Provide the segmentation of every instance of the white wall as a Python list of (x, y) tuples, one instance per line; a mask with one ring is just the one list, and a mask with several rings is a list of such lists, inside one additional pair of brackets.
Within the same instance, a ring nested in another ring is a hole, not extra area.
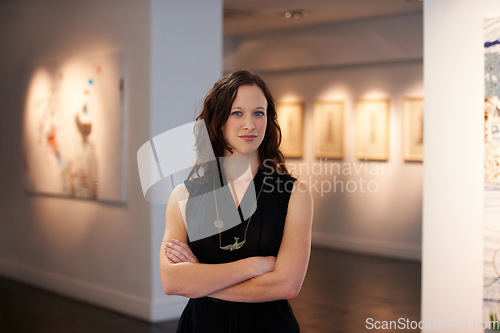
[[(490, 17), (498, 17), (500, 13), (500, 2), (491, 0), (481, 0), (472, 2), (465, 0), (437, 0), (424, 3), (424, 21), (425, 59), (424, 80), (426, 101), (425, 136), (426, 141), (424, 175), (423, 244), (422, 320), (438, 319), (448, 323), (464, 323), (471, 327), (482, 318), (483, 174), (484, 135), (483, 124), (484, 79), (483, 74), (483, 19)], [(456, 332), (460, 329), (439, 327), (423, 331)], [(481, 328), (469, 331), (481, 332)]]
[[(287, 164), (294, 164), (296, 169), (302, 168), (300, 179), (311, 185), (315, 204), (313, 231), (313, 244), (381, 255), (419, 260), (421, 255), (422, 163), (403, 162), (402, 151), (402, 101), (404, 97), (423, 97), (422, 59), (423, 49), (423, 25), (421, 13), (319, 26), (263, 35), (243, 36), (226, 40), (224, 59), (225, 72), (242, 67), (260, 72), (270, 87), (277, 100), (298, 100), (305, 103), (304, 134), (304, 156), (300, 159), (287, 159)], [(361, 174), (342, 175), (328, 174), (315, 175), (312, 167), (320, 162), (314, 155), (313, 103), (317, 100), (340, 100), (345, 102), (345, 155), (342, 160), (321, 162), (327, 169), (333, 164), (340, 164), (345, 171), (347, 167), (361, 168)], [(388, 162), (366, 162), (357, 160), (355, 153), (355, 103), (358, 98), (390, 98), (390, 155)], [(321, 181), (326, 189), (340, 179), (344, 184), (355, 181), (359, 186), (354, 192), (342, 191), (340, 182), (336, 191), (321, 194)], [(374, 193), (362, 193), (359, 184), (363, 181), (375, 181), (379, 189)]]
[[(136, 152), (142, 144), (158, 133), (191, 120), (202, 95), (221, 74), (222, 2), (218, 0), (165, 1), (111, 0), (60, 1), (56, 0), (24, 0), (20, 1), (1, 1), (0, 6), (0, 42), (2, 49), (0, 60), (0, 171), (3, 176), (0, 188), (0, 274), (142, 318), (155, 321), (178, 316), (183, 301), (163, 295), (158, 274), (158, 253), (164, 226), (164, 207), (149, 205), (143, 197), (137, 170)], [(126, 52), (127, 58), (126, 106), (127, 203), (121, 206), (97, 202), (29, 195), (23, 191), (22, 136), (22, 73), (27, 63), (43, 60), (62, 60), (96, 54), (104, 54), (119, 51)], [(198, 56), (186, 56), (194, 48)]]

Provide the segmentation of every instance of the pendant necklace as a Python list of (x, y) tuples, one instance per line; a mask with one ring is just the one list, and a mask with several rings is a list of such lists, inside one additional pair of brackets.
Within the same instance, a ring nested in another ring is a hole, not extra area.
[(265, 178), (264, 178), (253, 208), (252, 209), (252, 214), (249, 218), (245, 229), (244, 238), (241, 242), (238, 243), (239, 237), (234, 237), (235, 241), (233, 244), (225, 245), (227, 246), (222, 246), (221, 235), (221, 230), (224, 225), (223, 221), (220, 219), (218, 209), (217, 199), (215, 189), (215, 181), (213, 184), (213, 189), (217, 218), (214, 222), (215, 227), (219, 229), (219, 248), (223, 250), (227, 250), (231, 251), (239, 249), (244, 245), (246, 241), (247, 231), (252, 218), (255, 211), (256, 206), (261, 193), (265, 182)]

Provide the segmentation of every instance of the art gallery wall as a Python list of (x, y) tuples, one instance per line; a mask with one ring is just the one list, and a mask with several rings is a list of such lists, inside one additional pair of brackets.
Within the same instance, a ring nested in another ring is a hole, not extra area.
[[(423, 30), (422, 13), (404, 15), (317, 26), (276, 33), (226, 38), (224, 65), (225, 72), (240, 68), (249, 68), (262, 74), (278, 101), (300, 101), (304, 103), (304, 156), (298, 159), (286, 159), (288, 163), (302, 181), (309, 185), (314, 197), (315, 207), (313, 230), (313, 244), (367, 253), (419, 260), (421, 255), (422, 191), (423, 163), (404, 162), (402, 152), (402, 102), (404, 97), (423, 97)], [(386, 98), (390, 100), (390, 150), (388, 162), (359, 161), (355, 155), (355, 103), (358, 98)], [(344, 158), (340, 160), (320, 160), (314, 156), (314, 126), (313, 103), (318, 100), (339, 100), (345, 102), (345, 119)]]
[[(164, 206), (151, 206), (144, 199), (138, 175), (136, 154), (139, 147), (153, 136), (173, 127), (193, 120), (194, 109), (221, 72), (222, 47), (221, 0), (198, 0), (197, 5), (159, 0), (146, 1), (126, 0), (90, 1), (24, 0), (1, 2), (0, 7), (0, 42), (2, 49), (0, 60), (0, 170), (3, 177), (0, 188), (0, 275), (22, 281), (148, 320), (157, 321), (178, 316), (184, 301), (163, 294), (158, 273), (158, 254), (164, 229)], [(62, 61), (123, 51), (126, 55), (125, 113), (126, 177), (127, 195), (125, 204), (118, 204), (26, 194), (23, 188), (23, 149), (22, 145), (23, 71), (27, 65), (41, 61)], [(203, 49), (204, 59), (197, 59), (186, 55), (198, 47)], [(183, 31), (183, 38), (178, 38), (177, 31)], [(199, 34), (200, 26), (206, 35)]]
[[(123, 303), (128, 301), (146, 310), (150, 293), (151, 269), (149, 260), (150, 216), (148, 205), (142, 200), (139, 182), (132, 172), (135, 156), (134, 151), (149, 132), (150, 97), (149, 92), (150, 65), (149, 34), (149, 3), (126, 1), (117, 6), (118, 1), (100, 2), (23, 1), (2, 3), (1, 38), (3, 52), (0, 62), (3, 74), (1, 80), (2, 174), (7, 175), (2, 182), (1, 196), (2, 216), (0, 238), (0, 273), (67, 294), (87, 292), (90, 299), (113, 295)], [(62, 61), (82, 57), (124, 51), (127, 55), (127, 120), (126, 136), (128, 170), (127, 179), (127, 204), (102, 204), (90, 201), (29, 195), (24, 192), (23, 179), (24, 175), (22, 137), (23, 101), (23, 73), (25, 66), (38, 61)]]

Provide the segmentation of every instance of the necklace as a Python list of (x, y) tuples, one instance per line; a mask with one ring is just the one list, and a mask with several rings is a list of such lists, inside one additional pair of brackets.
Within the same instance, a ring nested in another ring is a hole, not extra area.
[(238, 243), (239, 237), (234, 237), (235, 241), (233, 244), (225, 245), (227, 246), (222, 246), (221, 235), (221, 230), (224, 225), (223, 221), (220, 219), (218, 209), (217, 199), (215, 189), (215, 181), (213, 184), (213, 189), (217, 218), (214, 222), (215, 227), (219, 229), (219, 248), (223, 250), (227, 250), (231, 251), (239, 249), (244, 245), (246, 241), (247, 231), (252, 218), (255, 211), (256, 206), (261, 193), (265, 182), (265, 178), (264, 178), (253, 208), (252, 209), (252, 214), (249, 218), (245, 229), (244, 238), (241, 242)]

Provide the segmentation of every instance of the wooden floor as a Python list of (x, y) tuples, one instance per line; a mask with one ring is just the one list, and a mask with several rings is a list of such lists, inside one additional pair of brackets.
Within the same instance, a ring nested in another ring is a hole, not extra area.
[[(300, 294), (297, 298), (290, 301), (303, 333), (341, 333), (381, 332), (381, 330), (366, 330), (366, 318), (381, 321), (405, 319), (412, 321), (418, 321), (420, 317), (420, 301), (421, 267), (420, 263), (381, 258), (317, 248), (313, 248), (309, 269)], [(0, 278), (0, 333), (93, 332), (167, 333), (175, 332), (176, 322), (172, 321), (155, 324), (151, 324), (109, 311), (9, 280)]]

